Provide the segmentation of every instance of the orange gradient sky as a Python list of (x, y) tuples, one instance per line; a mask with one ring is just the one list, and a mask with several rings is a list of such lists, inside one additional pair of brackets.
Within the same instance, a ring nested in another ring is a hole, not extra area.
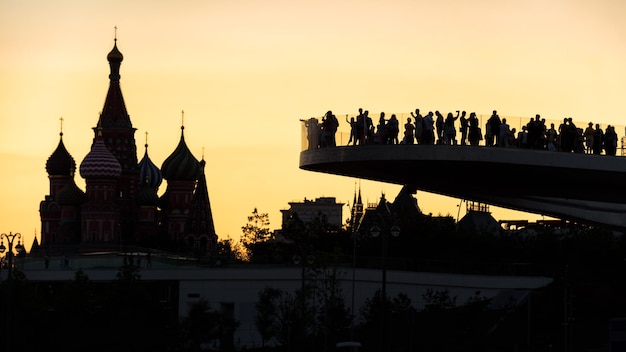
[[(95, 126), (106, 95), (109, 70), (106, 56), (113, 46), (114, 29), (117, 25), (118, 47), (125, 57), (121, 67), (121, 87), (134, 128), (139, 160), (144, 154), (145, 132), (149, 132), (149, 155), (157, 166), (175, 149), (180, 136), (181, 110), (185, 110), (185, 140), (198, 159), (204, 153), (209, 193), (218, 237), (237, 239), (254, 207), (270, 215), (271, 228), (280, 228), (280, 209), (288, 208), (287, 202), (326, 196), (351, 204), (357, 180), (299, 170), (300, 134), (299, 121), (332, 110), (339, 116), (355, 113), (360, 106), (372, 113), (406, 113), (415, 109), (448, 111), (465, 110), (485, 114), (496, 108), (501, 116), (542, 117), (558, 120), (570, 115), (574, 120), (624, 125), (624, 98), (626, 94), (626, 1), (528, 0), (431, 0), (341, 1), (247, 0), (177, 1), (143, 0), (132, 1), (7, 0), (0, 2), (0, 232), (21, 232), (28, 248), (40, 230), (39, 203), (49, 191), (45, 162), (59, 142), (60, 120), (63, 116), (64, 144), (79, 165), (89, 150)], [(425, 213), (456, 215), (459, 200), (418, 192), (419, 205)], [(383, 192), (393, 200), (400, 186), (362, 181), (363, 199), (374, 203)], [(529, 217), (525, 214), (491, 208), (496, 219)], [(471, 170), (459, 170), (460, 181)], [(84, 181), (77, 175), (77, 183), (84, 191)]]

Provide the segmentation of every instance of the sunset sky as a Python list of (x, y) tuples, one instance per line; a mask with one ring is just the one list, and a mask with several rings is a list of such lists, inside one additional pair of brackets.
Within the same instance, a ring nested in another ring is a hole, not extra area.
[[(351, 203), (357, 180), (299, 170), (300, 134), (299, 121), (331, 110), (341, 117), (363, 108), (371, 112), (406, 113), (415, 109), (448, 111), (465, 110), (487, 115), (496, 108), (502, 116), (532, 117), (539, 112), (545, 118), (559, 120), (569, 115), (576, 121), (624, 125), (624, 99), (626, 91), (626, 1), (618, 0), (523, 0), (384, 0), (319, 0), (314, 2), (293, 0), (101, 1), (1, 0), (0, 9), (0, 232), (20, 232), (28, 248), (40, 232), (39, 203), (49, 192), (45, 163), (59, 142), (60, 120), (63, 116), (63, 141), (78, 165), (87, 154), (109, 84), (107, 54), (112, 49), (117, 26), (117, 44), (124, 57), (121, 67), (121, 87), (134, 128), (139, 160), (143, 157), (146, 131), (151, 160), (159, 166), (178, 144), (183, 109), (186, 143), (198, 159), (205, 158), (209, 194), (218, 237), (237, 239), (254, 207), (269, 214), (272, 229), (280, 227), (280, 209), (288, 209), (288, 202), (325, 196), (336, 197), (339, 202)], [(418, 192), (419, 205), (425, 213), (456, 215), (459, 200)], [(400, 186), (362, 180), (363, 199), (375, 203), (383, 192), (393, 200)], [(525, 214), (492, 208), (495, 219), (529, 217)], [(84, 180), (76, 175), (77, 184), (84, 190)]]

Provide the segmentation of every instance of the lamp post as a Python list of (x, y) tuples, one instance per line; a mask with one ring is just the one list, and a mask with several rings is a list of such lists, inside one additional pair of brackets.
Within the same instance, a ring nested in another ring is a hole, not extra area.
[(11, 343), (10, 339), (11, 335), (10, 327), (12, 316), (12, 308), (13, 304), (12, 299), (12, 287), (13, 265), (13, 244), (16, 237), (19, 241), (15, 247), (19, 254), (23, 248), (20, 241), (21, 237), (21, 233), (13, 233), (9, 232), (8, 234), (4, 233), (0, 233), (0, 253), (4, 253), (7, 249), (4, 245), (4, 238), (6, 238), (8, 245), (8, 251), (6, 255), (8, 258), (7, 295), (7, 300), (6, 323), (5, 327), (6, 331), (5, 341), (6, 343), (6, 351), (11, 351)]
[(394, 225), (384, 231), (383, 232), (379, 226), (375, 225), (370, 229), (371, 235), (376, 238), (380, 235), (382, 235), (382, 272), (381, 295), (381, 316), (380, 339), (380, 350), (384, 351), (385, 347), (386, 325), (386, 319), (385, 315), (386, 307), (386, 300), (387, 296), (386, 292), (387, 278), (386, 266), (388, 241), (389, 234), (396, 238), (400, 233), (400, 226)]
[(7, 249), (4, 244), (4, 239), (6, 238), (8, 245), (8, 251), (6, 255), (8, 258), (8, 275), (7, 280), (11, 280), (13, 273), (13, 259), (12, 261), (14, 255), (13, 250), (13, 244), (16, 237), (18, 242), (15, 248), (19, 253), (23, 248), (20, 242), (21, 238), (21, 233), (13, 233), (9, 232), (8, 234), (4, 233), (0, 233), (0, 253), (4, 253)]

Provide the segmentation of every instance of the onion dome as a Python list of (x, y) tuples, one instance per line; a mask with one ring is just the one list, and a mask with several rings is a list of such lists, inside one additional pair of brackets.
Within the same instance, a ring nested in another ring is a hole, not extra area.
[(185, 143), (183, 131), (185, 126), (181, 126), (181, 137), (178, 145), (174, 151), (163, 163), (161, 168), (163, 177), (167, 180), (197, 180), (200, 170), (200, 166), (199, 162), (192, 154)]
[(121, 63), (122, 60), (123, 62), (123, 56), (121, 52), (117, 49), (116, 43), (117, 39), (115, 39), (115, 41), (114, 48), (109, 52), (107, 56), (107, 60), (112, 63)]
[(56, 149), (48, 159), (46, 163), (46, 170), (49, 175), (62, 176), (72, 176), (75, 172), (76, 168), (76, 164), (73, 158), (66, 149), (62, 139), (63, 134), (61, 131), (60, 136), (60, 140), (58, 145)]
[(138, 205), (153, 206), (158, 206), (159, 202), (159, 197), (158, 197), (156, 189), (150, 186), (148, 178), (146, 180), (139, 192), (138, 192), (136, 197), (136, 201)]
[(100, 130), (98, 136), (92, 145), (91, 150), (86, 156), (80, 166), (80, 174), (84, 179), (95, 178), (115, 178), (120, 176), (122, 171), (120, 163), (108, 149), (104, 143)]
[(123, 60), (123, 56), (116, 46), (117, 39), (115, 37), (115, 43), (113, 48), (106, 57), (109, 63), (110, 69), (110, 73), (109, 77), (111, 81), (116, 82), (120, 81), (120, 67)]
[(70, 182), (59, 191), (56, 196), (56, 201), (61, 205), (79, 205), (85, 202), (87, 199), (85, 193), (75, 184), (73, 177)]
[(147, 151), (148, 144), (145, 144), (145, 153), (142, 159), (138, 164), (140, 180), (143, 182), (147, 182), (150, 187), (156, 190), (162, 182), (163, 177), (160, 170), (150, 159), (148, 155), (148, 149)]

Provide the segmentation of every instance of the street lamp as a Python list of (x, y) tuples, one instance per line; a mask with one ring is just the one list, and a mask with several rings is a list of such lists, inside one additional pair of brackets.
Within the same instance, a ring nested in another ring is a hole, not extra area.
[(380, 227), (374, 224), (370, 230), (372, 237), (376, 238), (382, 234), (382, 276), (381, 299), (381, 316), (380, 339), (381, 351), (385, 350), (385, 335), (386, 323), (385, 319), (386, 301), (387, 296), (386, 292), (387, 278), (386, 267), (387, 255), (388, 237), (390, 233), (394, 238), (400, 235), (400, 227), (396, 225), (391, 226), (388, 230), (382, 231)]
[(18, 238), (18, 242), (15, 248), (18, 252), (18, 253), (22, 251), (23, 247), (20, 242), (21, 238), (21, 233), (13, 233), (9, 232), (9, 234), (3, 233), (0, 234), (0, 253), (4, 253), (7, 248), (4, 245), (4, 238), (6, 238), (8, 243), (8, 251), (6, 255), (8, 258), (8, 266), (7, 289), (7, 298), (6, 331), (5, 341), (6, 345), (6, 351), (11, 351), (11, 340), (10, 342), (11, 330), (12, 308), (13, 304), (11, 294), (12, 296), (12, 285), (11, 281), (13, 274), (13, 263), (12, 259), (14, 255), (13, 250), (13, 243), (16, 237)]
[(6, 255), (8, 258), (8, 276), (7, 280), (11, 280), (13, 273), (13, 263), (12, 259), (14, 255), (13, 250), (13, 244), (16, 237), (19, 241), (15, 247), (18, 253), (22, 251), (23, 247), (21, 244), (21, 233), (13, 233), (9, 232), (9, 234), (3, 233), (0, 234), (0, 253), (4, 253), (7, 249), (4, 244), (4, 238), (6, 238), (8, 243), (8, 251)]

